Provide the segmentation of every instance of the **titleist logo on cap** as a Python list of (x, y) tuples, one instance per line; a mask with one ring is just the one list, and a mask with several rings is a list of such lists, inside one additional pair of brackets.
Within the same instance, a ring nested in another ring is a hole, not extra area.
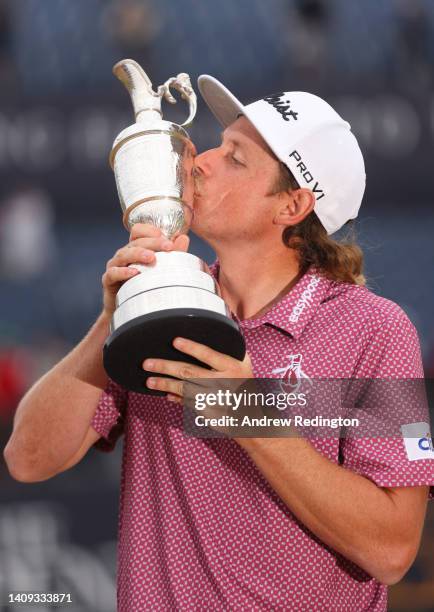
[(292, 119), (297, 120), (299, 113), (294, 111), (291, 107), (291, 101), (286, 98), (286, 94), (283, 92), (277, 92), (279, 93), (272, 94), (263, 98), (264, 101), (272, 105), (279, 113), (285, 121), (290, 121), (292, 117)]

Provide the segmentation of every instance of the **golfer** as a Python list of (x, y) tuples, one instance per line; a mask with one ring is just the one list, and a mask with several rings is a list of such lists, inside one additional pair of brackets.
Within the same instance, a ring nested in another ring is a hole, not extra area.
[[(188, 250), (188, 236), (167, 240), (156, 227), (135, 224), (128, 244), (116, 251), (103, 276), (103, 311), (84, 339), (28, 392), (19, 405), (5, 455), (11, 475), (22, 483), (48, 479), (78, 463), (91, 447), (109, 452), (123, 433), (118, 560), (118, 609), (123, 612), (147, 610), (319, 610), (338, 611), (387, 610), (387, 586), (400, 581), (413, 562), (419, 548), (428, 498), (434, 492), (434, 455), (427, 422), (407, 422), (414, 436), (394, 438), (286, 437), (195, 438), (184, 435), (182, 405), (185, 379), (210, 377), (210, 370), (185, 363), (150, 359), (143, 366), (154, 373), (147, 384), (168, 394), (162, 397), (134, 394), (108, 380), (102, 365), (102, 350), (120, 285), (138, 272), (127, 265), (137, 262), (152, 265), (157, 250)], [(177, 349), (207, 364), (216, 378), (281, 378), (284, 385), (315, 378), (406, 379), (423, 378), (419, 341), (414, 327), (399, 306), (370, 292), (364, 285), (361, 250), (355, 245), (338, 243), (332, 235), (358, 213), (366, 184), (363, 157), (349, 124), (324, 100), (305, 92), (277, 92), (244, 107), (219, 81), (206, 75), (199, 78), (200, 92), (223, 128), (221, 144), (195, 157), (195, 192), (193, 230), (215, 250), (217, 258), (211, 270), (246, 341), (247, 354), (242, 362), (184, 338), (173, 339)]]

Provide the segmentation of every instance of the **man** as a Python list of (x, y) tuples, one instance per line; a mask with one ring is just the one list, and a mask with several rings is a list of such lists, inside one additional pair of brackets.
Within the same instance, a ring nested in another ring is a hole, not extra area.
[(155, 373), (148, 385), (167, 392), (167, 399), (130, 393), (106, 378), (100, 355), (120, 284), (138, 272), (126, 266), (137, 261), (152, 264), (155, 250), (188, 249), (186, 235), (169, 242), (155, 227), (134, 225), (128, 244), (109, 261), (103, 279), (104, 311), (82, 342), (31, 389), (20, 404), (5, 455), (12, 476), (23, 482), (46, 479), (77, 464), (91, 446), (110, 451), (119, 435), (124, 432), (119, 538), (118, 605), (121, 611), (153, 609), (272, 610), (386, 610), (387, 585), (398, 582), (412, 564), (419, 546), (430, 485), (434, 485), (434, 454), (430, 446), (415, 460), (414, 440), (395, 439), (213, 438), (189, 438), (184, 434), (181, 405), (186, 378), (246, 378), (305, 377), (358, 378), (421, 378), (423, 374), (416, 331), (400, 307), (371, 293), (362, 285), (361, 254), (357, 247), (336, 242), (329, 236), (357, 215), (365, 187), (363, 157), (348, 124), (322, 99), (302, 92), (278, 93), (244, 107), (222, 84), (205, 75), (198, 80), (202, 95), (225, 129), (220, 146), (195, 157), (194, 230), (215, 249), (218, 259), (211, 271), (219, 281), (221, 291), (245, 337), (248, 352), (242, 362), (185, 339), (174, 339), (175, 347), (209, 365), (212, 371), (183, 363), (149, 359), (143, 366)]

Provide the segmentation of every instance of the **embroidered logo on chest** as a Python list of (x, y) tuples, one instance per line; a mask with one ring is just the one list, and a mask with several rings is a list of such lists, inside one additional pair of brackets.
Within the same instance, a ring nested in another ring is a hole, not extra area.
[(302, 360), (302, 354), (298, 353), (296, 354), (287, 355), (288, 363), (286, 366), (274, 369), (271, 373), (278, 376), (281, 378), (280, 387), (283, 393), (292, 393), (298, 391), (304, 379), (309, 385), (313, 385), (313, 383), (309, 376), (304, 372), (301, 366)]

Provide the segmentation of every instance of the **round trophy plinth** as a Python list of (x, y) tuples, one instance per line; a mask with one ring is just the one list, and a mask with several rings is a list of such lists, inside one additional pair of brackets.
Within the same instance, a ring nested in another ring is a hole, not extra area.
[(174, 348), (173, 341), (175, 337), (184, 337), (200, 343), (237, 359), (243, 359), (245, 354), (245, 343), (237, 324), (231, 319), (229, 310), (220, 295), (217, 283), (207, 271), (203, 261), (191, 253), (174, 251), (176, 252), (157, 252), (155, 264), (149, 265), (133, 264), (141, 273), (124, 283), (119, 290), (116, 299), (117, 306), (112, 319), (111, 334), (104, 345), (104, 366), (108, 374), (113, 380), (129, 390), (145, 394), (164, 395), (164, 393), (146, 388), (146, 379), (152, 374), (143, 370), (142, 363), (147, 358), (159, 358), (196, 364), (208, 368), (204, 364)]
[(152, 357), (186, 362), (210, 369), (207, 365), (177, 350), (173, 345), (173, 339), (178, 335), (206, 345), (215, 350), (240, 360), (244, 358), (245, 352), (244, 339), (235, 322), (226, 316), (209, 310), (194, 308), (170, 308), (136, 317), (123, 324), (108, 337), (104, 347), (104, 366), (109, 376), (116, 382), (128, 389), (135, 392), (154, 395), (165, 395), (164, 392), (151, 390), (146, 385), (146, 380), (150, 375), (159, 376), (159, 374), (145, 371), (142, 366), (144, 359)]

